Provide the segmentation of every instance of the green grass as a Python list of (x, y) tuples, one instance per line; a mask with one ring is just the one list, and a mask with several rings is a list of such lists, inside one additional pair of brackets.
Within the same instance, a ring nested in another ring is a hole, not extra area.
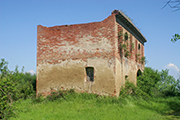
[(150, 100), (146, 100), (138, 98), (132, 97), (128, 97), (120, 99), (121, 98), (115, 98), (100, 96), (85, 93), (81, 94), (76, 93), (66, 94), (63, 98), (59, 98), (53, 101), (50, 101), (46, 99), (39, 103), (34, 103), (32, 99), (22, 100), (15, 102), (16, 109), (15, 114), (16, 112), (16, 117), (9, 119), (12, 120), (67, 120), (72, 120), (70, 119), (77, 120), (113, 120), (154, 120), (175, 119), (180, 119), (180, 98), (176, 97), (172, 98), (158, 98)]

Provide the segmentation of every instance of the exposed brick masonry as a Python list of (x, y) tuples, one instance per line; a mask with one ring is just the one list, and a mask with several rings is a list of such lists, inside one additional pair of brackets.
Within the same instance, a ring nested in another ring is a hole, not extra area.
[[(74, 59), (81, 59), (86, 60), (86, 58), (97, 57), (102, 57), (106, 58), (114, 56), (115, 51), (114, 36), (115, 29), (114, 26), (114, 15), (112, 15), (108, 17), (108, 18), (101, 22), (97, 22), (85, 24), (70, 25), (56, 26), (47, 28), (40, 25), (38, 26), (37, 47), (37, 65), (40, 64), (46, 63), (53, 64), (59, 63), (59, 60)], [(111, 46), (108, 46), (112, 48), (110, 49), (106, 49), (102, 47), (108, 45), (106, 42), (110, 42)], [(92, 49), (88, 49), (89, 47), (94, 48)], [(99, 44), (103, 44), (99, 46)]]

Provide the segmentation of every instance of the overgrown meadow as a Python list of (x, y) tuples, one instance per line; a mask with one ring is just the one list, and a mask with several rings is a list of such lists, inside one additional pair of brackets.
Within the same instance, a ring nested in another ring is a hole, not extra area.
[(176, 79), (168, 74), (168, 70), (164, 70), (160, 71), (150, 68), (146, 67), (144, 71), (137, 79), (137, 86), (135, 86), (126, 79), (126, 84), (122, 88), (119, 97), (104, 96), (100, 96), (95, 94), (81, 93), (76, 93), (73, 89), (64, 91), (60, 90), (52, 93), (48, 96), (46, 98), (41, 96), (36, 97), (35, 93), (36, 89), (36, 76), (29, 73), (24, 73), (23, 70), (20, 73), (16, 67), (14, 71), (10, 71), (8, 68), (8, 62), (1, 58), (0, 65), (0, 119), (8, 119), (12, 120), (16, 119), (21, 120), (40, 120), (79, 119), (83, 119), (114, 120), (118, 119), (127, 120), (161, 120), (168, 119), (173, 120), (180, 119), (180, 78), (176, 80)]

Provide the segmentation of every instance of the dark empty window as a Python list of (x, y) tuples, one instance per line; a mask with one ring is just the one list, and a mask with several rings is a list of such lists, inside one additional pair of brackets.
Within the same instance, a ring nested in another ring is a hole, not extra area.
[(127, 31), (124, 35), (124, 39), (127, 40), (128, 40), (128, 35)]
[(125, 75), (125, 80), (128, 80), (128, 75)]
[(140, 69), (137, 71), (137, 76), (138, 78), (141, 74), (142, 76), (142, 73)]
[(89, 81), (93, 82), (94, 80), (94, 68), (92, 67), (86, 67), (86, 68), (87, 81)]
[(140, 50), (140, 44), (138, 44), (138, 50)]

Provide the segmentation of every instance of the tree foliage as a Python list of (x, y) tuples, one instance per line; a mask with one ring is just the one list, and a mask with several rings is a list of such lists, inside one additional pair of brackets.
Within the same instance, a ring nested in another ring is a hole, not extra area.
[(1, 59), (0, 68), (0, 77), (2, 78), (6, 75), (7, 75), (9, 71), (8, 70), (8, 65), (7, 67), (8, 63), (8, 62), (4, 60), (6, 59)]
[(161, 77), (160, 79), (160, 72), (159, 74), (158, 70), (153, 70), (152, 68), (146, 67), (145, 68), (145, 69), (143, 73), (141, 74), (143, 75), (138, 76), (137, 79), (137, 85), (140, 89), (146, 93), (151, 96), (154, 96), (154, 91), (157, 90), (157, 86), (155, 85), (160, 81)]
[(13, 103), (14, 101), (20, 99), (25, 99), (29, 97), (35, 93), (36, 80), (36, 76), (29, 73), (25, 73), (21, 72), (18, 71), (18, 67), (16, 67), (14, 72), (9, 70), (8, 69), (8, 62), (5, 61), (5, 59), (1, 59), (0, 64), (0, 99), (0, 119), (7, 119), (11, 116), (13, 115), (13, 108), (14, 110)]
[(161, 71), (155, 70), (149, 67), (145, 67), (144, 71), (137, 77), (137, 86), (134, 86), (134, 84), (129, 82), (127, 79), (126, 83), (124, 87), (123, 86), (120, 93), (120, 97), (123, 97), (131, 94), (131, 95), (139, 97), (147, 98), (154, 97), (159, 97), (176, 96), (180, 96), (180, 77), (176, 80), (173, 76), (169, 75), (169, 70), (166, 69)]
[(147, 93), (141, 90), (140, 87), (136, 86), (132, 83), (127, 80), (126, 81), (126, 82), (124, 86), (122, 88), (120, 92), (120, 96), (121, 98), (126, 97), (130, 95), (132, 96), (139, 97), (147, 99), (151, 98), (150, 97)]
[(146, 67), (143, 73), (138, 77), (137, 78), (137, 85), (140, 89), (146, 93), (151, 96), (163, 97), (168, 96), (176, 96), (180, 95), (180, 91), (179, 87), (180, 85), (180, 81), (179, 79), (177, 80), (172, 76), (169, 75), (169, 70), (164, 70), (160, 71), (152, 69), (153, 68)]
[(161, 79), (157, 84), (158, 89), (163, 95), (168, 96), (174, 96), (178, 95), (179, 90), (178, 87), (179, 83), (180, 85), (179, 80), (176, 80), (173, 76), (169, 75), (168, 74), (169, 70), (165, 69), (167, 70), (162, 70), (160, 74), (161, 74)]
[(177, 42), (175, 41), (180, 40), (180, 34), (176, 34), (172, 36), (174, 37), (170, 40), (173, 42)]

